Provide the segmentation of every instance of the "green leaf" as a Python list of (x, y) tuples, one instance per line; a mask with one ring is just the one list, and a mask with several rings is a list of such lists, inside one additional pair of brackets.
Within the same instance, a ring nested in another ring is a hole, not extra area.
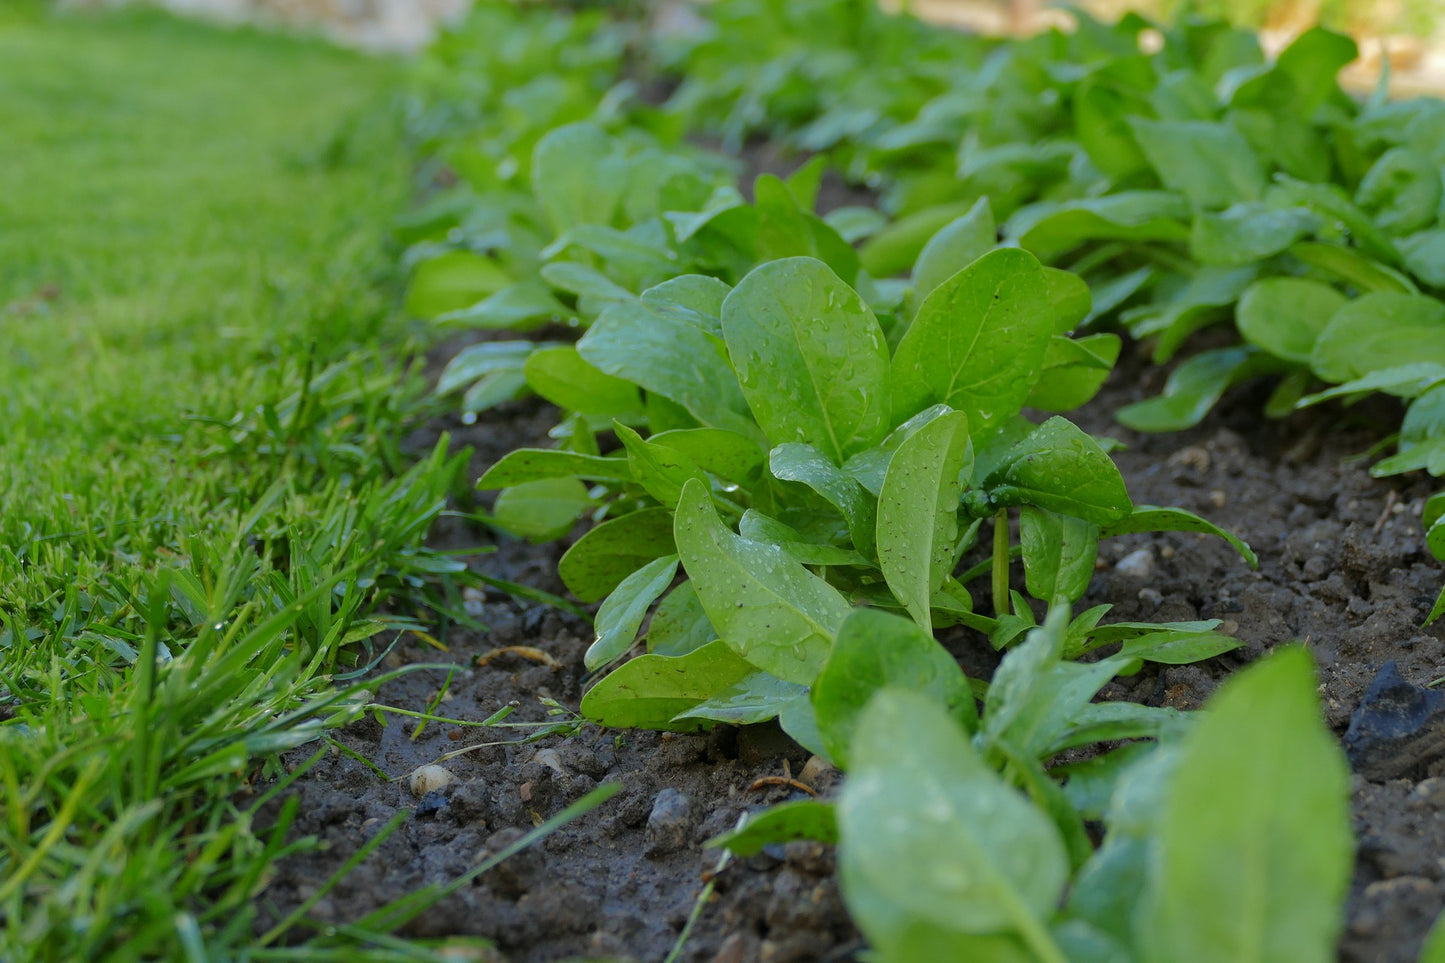
[(875, 553), (876, 504), (855, 480), (832, 463), (822, 452), (810, 445), (792, 443), (777, 446), (769, 455), (769, 469), (775, 478), (806, 485), (838, 510), (848, 524), (855, 548), (866, 557)]
[(1354, 249), (1335, 244), (1300, 241), (1291, 246), (1288, 253), (1305, 264), (1335, 277), (1365, 292), (1417, 293), (1417, 288), (1409, 278), (1393, 268)]
[(810, 566), (857, 565), (872, 567), (865, 557), (852, 550), (809, 540), (800, 532), (788, 525), (749, 508), (743, 515), (739, 525), (739, 533), (750, 540), (776, 544), (795, 560)]
[(716, 639), (717, 635), (706, 615), (693, 584), (685, 580), (665, 596), (655, 611), (649, 624), (646, 639), (649, 652), (665, 656), (679, 656), (687, 654)]
[(1442, 912), (1436, 919), (1427, 935), (1417, 963), (1445, 963), (1445, 912)]
[(1052, 267), (1044, 267), (1044, 276), (1047, 286), (1047, 297), (1053, 318), (1053, 331), (1055, 335), (1066, 335), (1088, 319), (1093, 310), (1093, 297), (1087, 283), (1075, 273)]
[(485, 376), (500, 372), (515, 373), (521, 380), (521, 373), (526, 360), (534, 350), (546, 346), (528, 341), (488, 342), (469, 346), (456, 355), (447, 365), (440, 376), (436, 390), (437, 395), (444, 395), (471, 385)]
[(506, 270), (489, 257), (464, 250), (453, 250), (422, 262), (415, 268), (408, 289), (405, 305), (408, 314), (422, 318), (431, 318), (472, 306), (512, 284), (513, 279)]
[(1167, 378), (1161, 396), (1124, 406), (1115, 413), (1116, 420), (1127, 427), (1144, 432), (1178, 431), (1198, 424), (1231, 385), (1249, 376), (1257, 365), (1257, 352), (1248, 348), (1225, 348), (1201, 352), (1178, 365)]
[(999, 249), (981, 257), (967, 268), (951, 276), (927, 298), (897, 348), (893, 362), (893, 421), (899, 422), (938, 402), (968, 413), (970, 431), (978, 438), (1019, 411), (1036, 381), (1053, 331), (1047, 297), (1048, 284), (1038, 263), (1030, 254), (1014, 249)]
[(688, 274), (674, 277), (644, 291), (640, 298), (645, 302), (664, 302), (686, 308), (696, 313), (700, 319), (710, 319), (699, 323), (707, 324), (710, 333), (721, 337), (721, 317), (722, 305), (731, 287), (720, 279), (707, 275)]
[(1276, 652), (1232, 677), (1207, 704), (1202, 718), (1186, 741), (1159, 819), (1155, 871), (1136, 921), (1147, 957), (1160, 963), (1262, 963), (1280, 961), (1334, 961), (1353, 862), (1349, 772), (1341, 748), (1323, 722), (1310, 656), (1302, 647)]
[(615, 304), (605, 309), (576, 346), (582, 357), (603, 372), (622, 378), (681, 405), (705, 425), (727, 429), (749, 436), (758, 433), (722, 341), (662, 305), (637, 301)]
[(1340, 92), (1336, 77), (1340, 70), (1358, 57), (1358, 48), (1354, 40), (1347, 36), (1315, 25), (1302, 33), (1278, 55), (1275, 69), (1292, 80), (1296, 98), (1292, 105), (1299, 115), (1308, 118), (1326, 100)]
[(1194, 532), (1215, 535), (1229, 543), (1252, 568), (1258, 568), (1258, 557), (1246, 542), (1224, 529), (1186, 510), (1178, 508), (1137, 505), (1129, 516), (1105, 526), (1101, 534), (1105, 537), (1141, 532), (1168, 532), (1175, 531)]
[(592, 124), (578, 123), (555, 128), (537, 142), (532, 158), (531, 181), (536, 196), (556, 232), (560, 233), (578, 224), (610, 224), (627, 187), (628, 172), (626, 163), (612, 138)]
[(687, 428), (658, 432), (648, 439), (651, 444), (675, 450), (685, 456), (700, 468), (724, 480), (749, 488), (758, 480), (764, 460), (764, 453), (755, 440), (739, 433), (718, 428)]
[(1103, 197), (1059, 202), (1041, 202), (1020, 210), (1007, 225), (1006, 234), (1045, 263), (1051, 262), (1089, 241), (1110, 239), (1143, 242), (1186, 242), (1190, 232), (1184, 223), (1190, 216), (1189, 206), (1180, 195), (1163, 191), (1125, 191)]
[(1246, 340), (1283, 359), (1301, 363), (1309, 363), (1316, 341), (1337, 311), (1347, 303), (1347, 299), (1333, 287), (1308, 279), (1288, 277), (1271, 277), (1254, 282), (1241, 296), (1236, 313), (1237, 326)]
[(538, 349), (528, 357), (523, 369), (529, 385), (536, 393), (564, 410), (608, 418), (617, 418), (640, 415), (642, 409), (642, 400), (636, 386), (626, 380), (603, 373), (581, 357), (576, 348), (570, 345)]
[(920, 304), (929, 294), (950, 277), (996, 247), (997, 243), (997, 229), (988, 199), (984, 196), (968, 212), (948, 223), (934, 235), (923, 248), (913, 269), (912, 276), (915, 301)]
[(708, 481), (704, 472), (683, 453), (675, 449), (650, 443), (624, 424), (615, 423), (614, 430), (627, 452), (629, 465), (637, 483), (666, 508), (674, 508), (683, 486), (687, 481), (695, 479), (706, 485)]
[(1242, 202), (1217, 213), (1209, 212), (1201, 213), (1194, 221), (1190, 238), (1191, 253), (1201, 264), (1228, 267), (1245, 266), (1281, 253), (1314, 230), (1320, 219), (1315, 214), (1304, 208), (1277, 209), (1260, 202)]
[(808, 688), (797, 683), (781, 680), (765, 672), (755, 672), (679, 715), (679, 719), (693, 718), (710, 720), (739, 726), (756, 724), (778, 717), (784, 708), (799, 697), (806, 698)]
[(630, 574), (654, 559), (676, 552), (672, 534), (672, 513), (664, 508), (646, 509), (604, 522), (585, 534), (563, 555), (558, 564), (558, 574), (571, 592), (582, 602), (596, 602), (607, 596)]
[(1045, 932), (1042, 921), (1052, 915), (1066, 882), (1067, 858), (1057, 829), (1048, 817), (990, 771), (953, 718), (927, 695), (887, 688), (871, 701), (860, 718), (851, 754), (853, 769), (838, 802), (840, 884), (857, 923), (885, 960), (998, 959), (992, 955), (915, 956), (909, 949), (910, 931), (928, 927), (947, 935), (1021, 933), (1034, 951), (1044, 950), (1050, 960), (1064, 959)]
[(1223, 123), (1188, 121), (1155, 121), (1135, 117), (1130, 123), (1141, 148), (1165, 186), (1184, 194), (1198, 211), (1226, 208), (1238, 202), (1258, 200), (1263, 193), (1266, 181), (1263, 166), (1249, 143), (1235, 128)]
[(1065, 412), (1080, 407), (1095, 396), (1112, 370), (1121, 350), (1122, 342), (1118, 334), (1100, 333), (1076, 339), (1057, 334), (1049, 340), (1039, 379), (1026, 400), (1026, 406), (1049, 412)]
[(809, 684), (826, 658), (835, 633), (850, 609), (847, 600), (826, 582), (790, 558), (779, 547), (742, 538), (725, 528), (715, 512), (705, 484), (692, 480), (684, 486), (676, 513), (675, 534), (677, 549), (705, 611), (722, 639), (753, 664), (785, 681)]
[(481, 490), (501, 488), (544, 479), (575, 477), (593, 480), (624, 482), (632, 482), (633, 476), (626, 460), (622, 458), (597, 456), (558, 450), (522, 448), (510, 452), (488, 470), (479, 480), (476, 487)]
[(832, 652), (812, 687), (811, 698), (826, 753), (839, 766), (848, 768), (849, 751), (866, 705), (879, 690), (889, 686), (927, 695), (947, 710), (949, 716), (971, 733), (978, 727), (975, 701), (969, 682), (953, 657), (924, 628), (903, 618), (873, 609), (855, 609), (842, 624)]
[(1163, 664), (1176, 665), (1193, 664), (1239, 648), (1245, 643), (1229, 635), (1211, 632), (1191, 633), (1169, 630), (1139, 635), (1124, 642), (1118, 655)]
[(1445, 186), (1442, 182), (1439, 166), (1424, 155), (1410, 148), (1401, 146), (1386, 151), (1371, 168), (1359, 185), (1355, 199), (1359, 207), (1372, 214), (1378, 227), (1391, 234), (1407, 234), (1435, 224)]
[(586, 486), (574, 478), (550, 478), (526, 482), (507, 488), (498, 494), (492, 510), (491, 523), (508, 532), (538, 542), (549, 541), (566, 535), (583, 512), (595, 506)]
[(723, 326), (727, 347), (751, 410), (772, 443), (803, 442), (816, 446), (839, 466), (848, 455), (878, 442), (888, 430), (888, 355), (883, 333), (870, 309), (828, 266), (812, 258), (789, 258), (764, 264), (750, 272), (728, 296), (723, 307)]
[(709, 839), (705, 845), (710, 848), (722, 848), (739, 857), (752, 856), (768, 846), (796, 840), (813, 840), (829, 844), (837, 843), (838, 834), (834, 803), (811, 799), (784, 802), (749, 816), (742, 826)]
[(1093, 438), (1065, 419), (1056, 416), (1047, 420), (1009, 450), (1000, 465), (991, 472), (982, 485), (996, 506), (1031, 505), (1105, 526), (1125, 517), (1133, 510), (1122, 477), (1113, 462)]
[(538, 279), (533, 278), (510, 284), (470, 306), (437, 316), (436, 322), (452, 328), (530, 330), (552, 320), (568, 316), (572, 312), (554, 297), (550, 287)]
[(919, 625), (931, 632), (931, 599), (957, 562), (959, 507), (962, 489), (961, 477), (971, 474), (973, 462), (967, 415), (954, 410), (927, 423), (900, 445), (889, 465), (878, 502), (877, 547), (880, 567), (890, 589)]
[(1051, 604), (1060, 599), (1073, 603), (1084, 594), (1092, 580), (1097, 556), (1099, 529), (1094, 523), (1025, 505), (1020, 514), (1020, 540), (1028, 590), (1034, 597)]
[(1428, 296), (1377, 292), (1362, 296), (1348, 303), (1334, 315), (1317, 340), (1311, 358), (1311, 366), (1319, 377), (1330, 382), (1346, 382), (1380, 369), (1421, 362), (1445, 364), (1445, 304)]
[(1405, 260), (1405, 267), (1412, 274), (1428, 285), (1437, 288), (1445, 287), (1445, 230), (1433, 229), (1412, 235), (1399, 241), (1399, 246)]
[(623, 655), (632, 644), (650, 606), (671, 584), (677, 569), (678, 556), (670, 555), (650, 562), (625, 578), (600, 606), (594, 622), (597, 637), (585, 653), (584, 662), (587, 669), (594, 670)]
[(1390, 238), (1377, 227), (1371, 217), (1350, 200), (1339, 186), (1332, 184), (1304, 182), (1281, 174), (1268, 194), (1271, 205), (1280, 207), (1305, 206), (1316, 212), (1340, 239), (1341, 243), (1353, 243), (1368, 257), (1392, 267), (1400, 266), (1401, 258), (1398, 250)]
[(1411, 402), (1402, 421), (1398, 444), (1399, 453), (1376, 464), (1371, 470), (1372, 476), (1379, 477), (1423, 468), (1433, 475), (1445, 474), (1445, 383), (1434, 387)]
[(642, 655), (623, 664), (603, 679), (583, 697), (580, 710), (585, 717), (599, 725), (622, 729), (639, 728), (692, 732), (712, 726), (708, 720), (676, 718), (682, 713), (757, 671), (755, 667), (734, 653), (727, 645), (720, 641), (710, 643), (689, 654), (677, 657)]
[(937, 232), (956, 219), (966, 214), (973, 207), (971, 203), (951, 202), (930, 207), (908, 215), (874, 233), (860, 250), (861, 267), (873, 277), (881, 278), (894, 276), (908, 271), (914, 266), (927, 243)]

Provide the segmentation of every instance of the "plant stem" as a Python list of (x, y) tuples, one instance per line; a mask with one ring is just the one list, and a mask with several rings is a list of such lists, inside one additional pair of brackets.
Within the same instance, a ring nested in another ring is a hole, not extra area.
[(994, 537), (992, 587), (995, 617), (1000, 618), (1010, 614), (1009, 587), (1009, 573), (1010, 551), (1007, 509), (1000, 508), (994, 517)]

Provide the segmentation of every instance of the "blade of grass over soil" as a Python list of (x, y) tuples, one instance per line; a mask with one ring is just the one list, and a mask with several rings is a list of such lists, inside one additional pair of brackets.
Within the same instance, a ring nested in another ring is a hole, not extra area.
[(292, 850), (281, 824), (255, 827), (238, 791), (278, 769), (275, 753), (308, 742), (370, 701), (368, 692), (334, 686), (333, 677), (370, 662), (388, 624), (374, 613), (383, 596), (416, 589), (456, 564), (418, 548), (460, 468), (442, 449), (409, 468), (394, 439), (425, 402), (420, 378), (389, 360), (404, 353), (385, 231), (408, 194), (407, 161), (389, 99), (398, 67), (310, 42), (192, 25), (154, 14), (55, 15), (36, 4), (9, 7), (0, 24), (0, 496), (0, 960), (225, 959), (252, 940), (250, 901), (273, 860)]

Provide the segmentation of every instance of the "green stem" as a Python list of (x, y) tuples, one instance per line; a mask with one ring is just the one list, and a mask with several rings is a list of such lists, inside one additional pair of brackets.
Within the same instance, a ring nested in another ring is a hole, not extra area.
[(995, 616), (1000, 619), (1010, 613), (1009, 588), (1009, 573), (1010, 551), (1007, 509), (999, 509), (994, 518), (994, 536), (992, 588)]

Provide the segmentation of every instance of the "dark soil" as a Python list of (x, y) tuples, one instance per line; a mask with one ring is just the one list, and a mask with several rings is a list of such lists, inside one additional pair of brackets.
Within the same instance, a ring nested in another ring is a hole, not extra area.
[[(764, 776), (802, 775), (809, 755), (771, 725), (685, 737), (582, 727), (576, 734), (517, 744), (529, 730), (481, 730), (431, 723), (413, 740), (414, 721), (395, 716), (386, 727), (369, 718), (336, 733), (336, 739), (394, 777), (390, 783), (348, 756), (333, 752), (294, 785), (302, 803), (292, 836), (316, 835), (323, 847), (284, 861), (260, 897), (267, 923), (304, 900), (399, 809), (416, 809), (396, 833), (313, 909), (319, 921), (348, 921), (425, 883), (448, 881), (605, 780), (623, 785), (617, 797), (422, 915), (403, 931), (413, 936), (475, 934), (494, 939), (507, 961), (551, 961), (575, 957), (662, 961), (678, 937), (718, 853), (701, 845), (749, 811), (783, 800), (790, 790), (753, 785)], [(1342, 735), (1376, 671), (1393, 659), (1406, 680), (1423, 685), (1445, 674), (1445, 624), (1420, 629), (1445, 573), (1424, 550), (1419, 518), (1429, 479), (1372, 480), (1360, 455), (1399, 422), (1390, 406), (1314, 409), (1277, 422), (1259, 416), (1269, 386), (1245, 387), (1196, 429), (1165, 436), (1138, 436), (1111, 421), (1118, 406), (1157, 393), (1166, 373), (1127, 356), (1100, 397), (1076, 418), (1085, 428), (1127, 444), (1116, 456), (1135, 502), (1193, 509), (1245, 538), (1260, 555), (1254, 572), (1220, 540), (1193, 534), (1133, 535), (1105, 542), (1099, 574), (1084, 604), (1112, 603), (1109, 621), (1219, 618), (1246, 646), (1204, 665), (1149, 669), (1106, 690), (1105, 697), (1196, 708), (1226, 675), (1275, 646), (1301, 640), (1316, 654), (1327, 721)], [(1445, 761), (1424, 761), (1405, 778), (1376, 782), (1355, 778), (1354, 811), (1360, 847), (1340, 959), (1357, 963), (1412, 962), (1445, 896)], [(728, 866), (679, 959), (722, 962), (852, 960), (863, 946), (840, 901), (829, 848), (796, 842)], [(490, 632), (450, 631), (445, 655), (417, 640), (392, 653), (392, 663), (447, 661), (458, 666), (438, 713), (478, 721), (511, 703), (512, 720), (549, 721), (542, 697), (576, 708), (583, 691), (588, 624), (568, 614), (492, 591), (468, 594), (467, 606)], [(422, 450), (443, 430), (475, 450), (474, 475), (515, 446), (544, 443), (555, 413), (540, 402), (519, 402), (486, 414), (472, 425), (445, 417), (412, 440)], [(563, 547), (505, 540), (472, 562), (479, 572), (561, 594), (554, 567)], [(403, 777), (441, 754), (477, 744), (476, 750), (445, 763), (458, 781), (420, 806)], [(422, 710), (435, 698), (446, 674), (428, 670), (385, 685), (378, 702)], [(433, 536), (443, 546), (475, 544), (490, 536), (447, 518)], [(555, 662), (539, 663), (534, 654), (503, 654), (477, 668), (476, 658), (506, 646), (534, 646)], [(837, 772), (809, 773), (815, 789), (825, 796), (837, 786)], [(981, 645), (967, 644), (966, 669), (979, 672)]]

